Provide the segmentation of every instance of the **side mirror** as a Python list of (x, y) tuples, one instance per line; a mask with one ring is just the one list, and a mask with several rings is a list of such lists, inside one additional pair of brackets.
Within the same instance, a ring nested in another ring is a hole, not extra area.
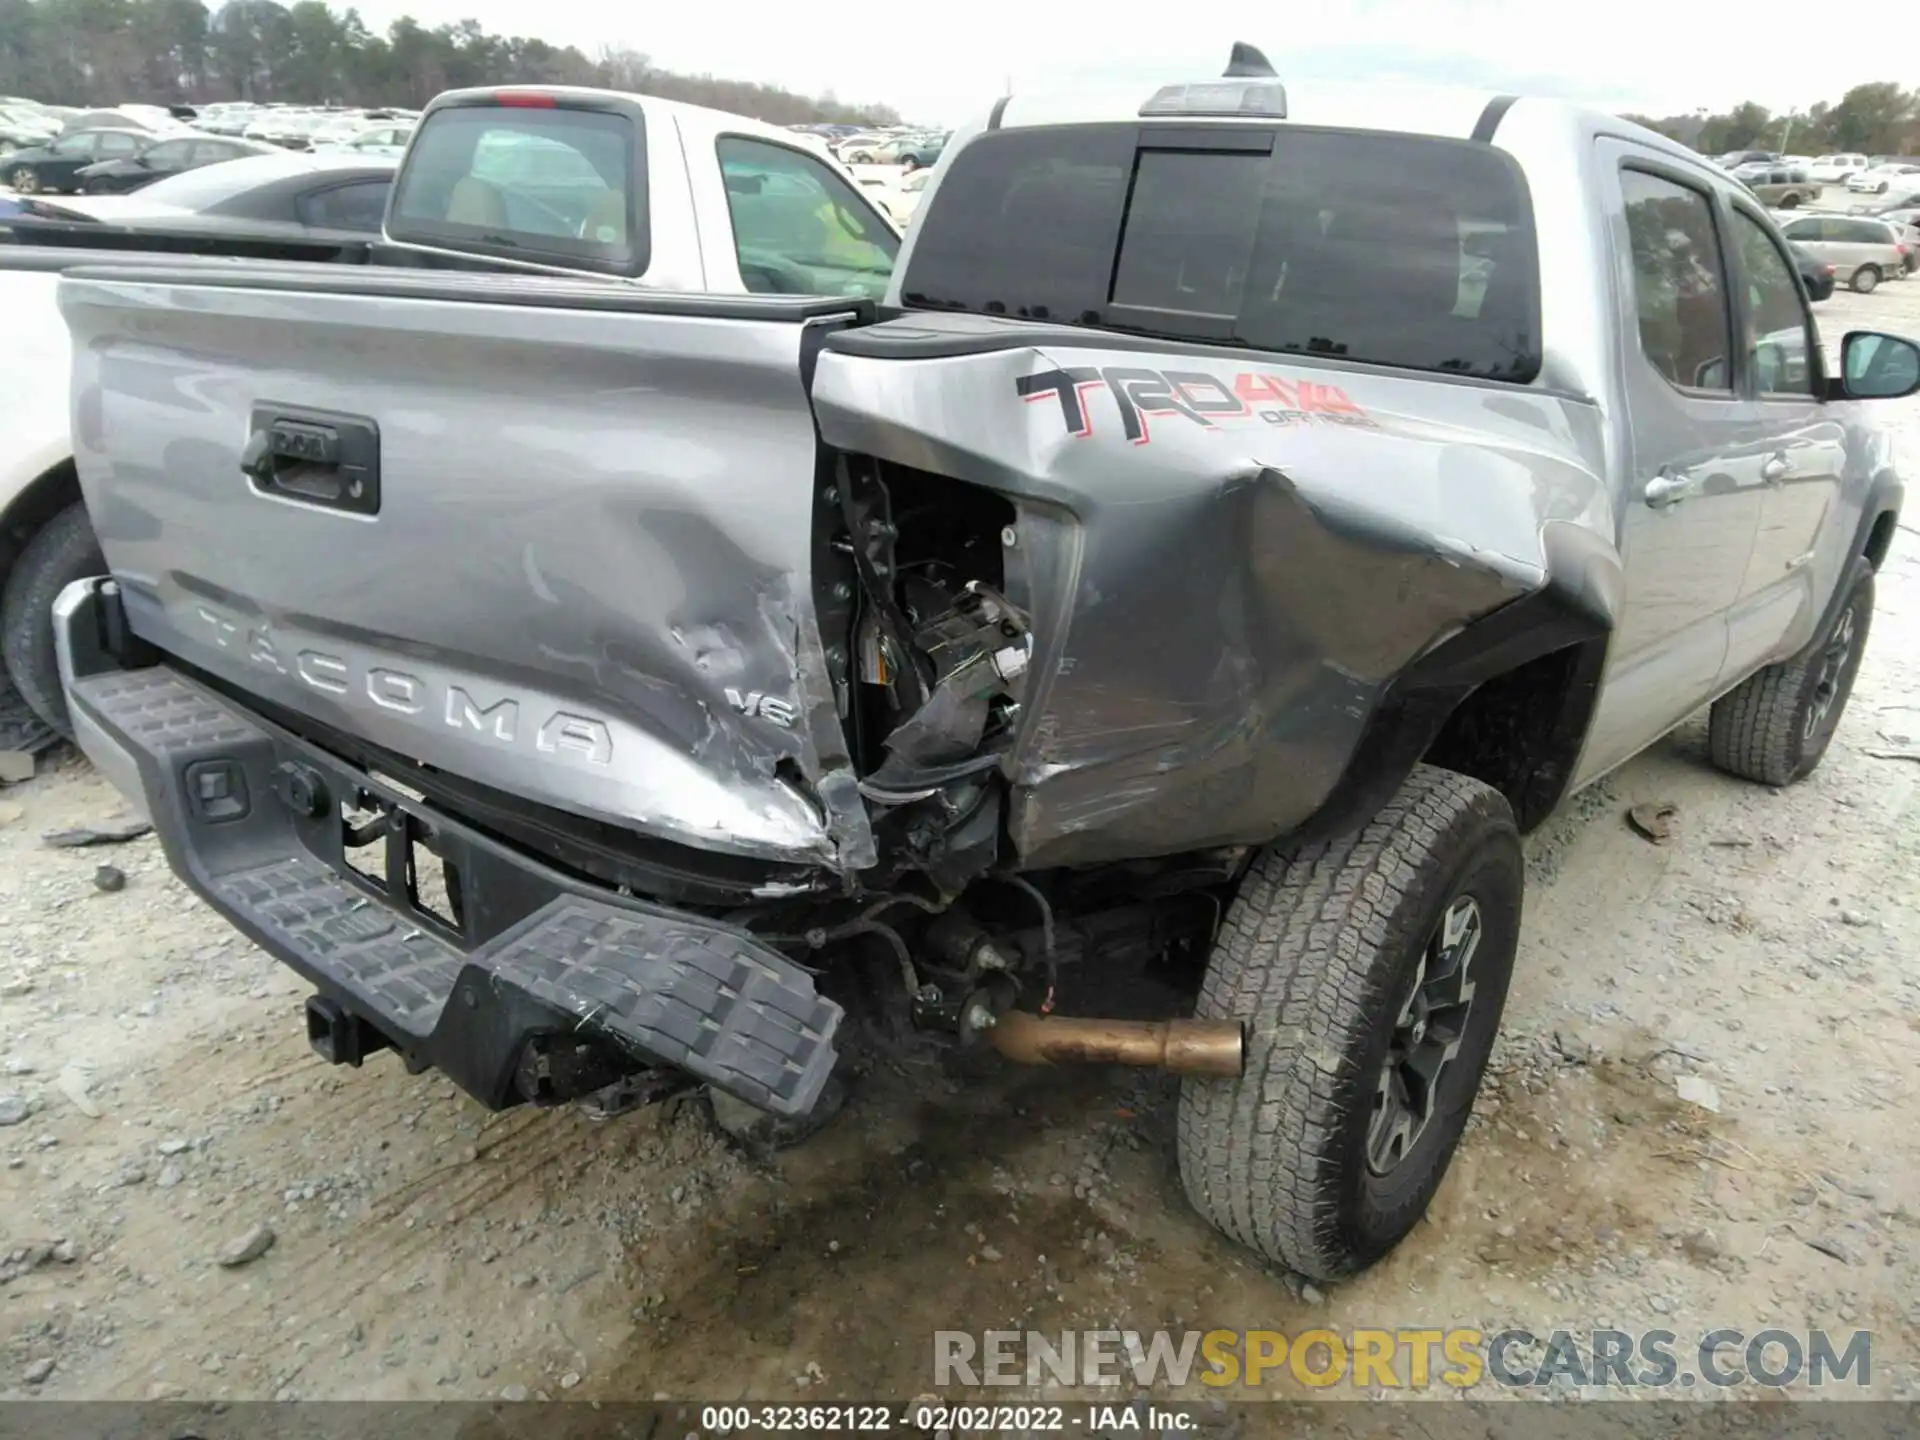
[(1853, 331), (1846, 334), (1842, 343), (1841, 376), (1837, 383), (1838, 399), (1890, 399), (1906, 397), (1920, 390), (1920, 346), (1908, 339), (1874, 331)]

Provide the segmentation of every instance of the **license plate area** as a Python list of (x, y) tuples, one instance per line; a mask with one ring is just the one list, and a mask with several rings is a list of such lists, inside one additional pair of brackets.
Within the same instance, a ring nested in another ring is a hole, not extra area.
[(450, 940), (464, 943), (466, 931), (459, 861), (448, 856), (444, 837), (428, 819), (413, 812), (403, 803), (364, 789), (342, 798), (339, 805), (340, 869), (345, 877), (370, 890), (392, 907)]

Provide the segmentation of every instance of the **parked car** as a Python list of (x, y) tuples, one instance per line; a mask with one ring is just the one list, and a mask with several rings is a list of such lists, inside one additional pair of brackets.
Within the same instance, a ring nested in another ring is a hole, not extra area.
[(219, 102), (202, 108), (192, 123), (194, 129), (211, 134), (242, 138), (246, 127), (257, 114), (257, 107), (247, 102)]
[(60, 127), (59, 123), (36, 112), (17, 107), (0, 106), (0, 159), (19, 149), (38, 147), (58, 136)]
[(408, 123), (390, 121), (356, 129), (343, 138), (327, 139), (317, 138), (311, 147), (316, 154), (344, 153), (395, 159), (400, 158), (413, 132), (413, 126)]
[[(1863, 402), (1920, 389), (1920, 347), (1856, 329), (1830, 378), (1780, 230), (1745, 189), (1683, 148), (1598, 113), (1528, 98), (1446, 109), (1386, 91), (1322, 98), (1239, 46), (1228, 78), (1067, 113), (1014, 95), (952, 140), (878, 308), (844, 298), (823, 230), (858, 194), (805, 195), (784, 156), (723, 168), (735, 228), (789, 295), (752, 302), (414, 271), (241, 265), (64, 278), (76, 415), (97, 417), (76, 457), (106, 563), (57, 602), (65, 690), (82, 747), (151, 819), (185, 885), (315, 988), (303, 1024), (318, 1054), (339, 1064), (391, 1047), (411, 1072), (434, 1065), (486, 1107), (564, 1101), (632, 1078), (705, 1087), (733, 1110), (803, 1132), (832, 1113), (842, 1039), (859, 1023), (1026, 1061), (1132, 1063), (1183, 1073), (1176, 1140), (1185, 1194), (1209, 1221), (1278, 1266), (1324, 1280), (1376, 1262), (1421, 1220), (1464, 1132), (1496, 1034), (1520, 939), (1524, 829), (1705, 706), (1708, 756), (1732, 776), (1779, 787), (1815, 770), (1847, 705), (1904, 492)], [(457, 146), (436, 101), (401, 165), (388, 233), (416, 218), (440, 244), (579, 245), (537, 228), (538, 209), (469, 198), (480, 115)], [(591, 136), (608, 174), (638, 173), (636, 99), (544, 88), (521, 111)], [(1121, 967), (1165, 959), (1198, 973), (1195, 1012), (1140, 1025), (1102, 1017)]]
[(896, 138), (888, 134), (875, 132), (861, 132), (846, 137), (831, 146), (844, 165), (853, 166), (876, 163), (876, 157), (881, 148)]
[(1851, 175), (1845, 183), (1848, 191), (1855, 193), (1887, 194), (1893, 187), (1911, 188), (1920, 184), (1920, 164), (1902, 161), (1886, 163)]
[(909, 171), (930, 166), (936, 163), (946, 143), (946, 136), (902, 136), (879, 147), (874, 156), (876, 163), (896, 165)]
[(246, 102), (233, 102), (222, 105), (205, 107), (194, 123), (196, 128), (215, 135), (243, 138), (248, 127), (256, 122), (260, 114), (260, 107)]
[(114, 108), (98, 108), (76, 112), (64, 120), (60, 134), (69, 135), (86, 130), (132, 130), (150, 134), (186, 128), (156, 107), (137, 107), (133, 110)]
[(205, 166), (255, 155), (275, 153), (272, 147), (235, 138), (194, 135), (163, 139), (138, 154), (117, 159), (104, 160), (83, 168), (77, 175), (77, 188), (81, 194), (123, 194), (138, 190), (155, 182)]
[(394, 169), (392, 162), (372, 157), (296, 155), (261, 145), (253, 154), (190, 169), (158, 180), (129, 196), (80, 197), (38, 206), (40, 218), (145, 233), (164, 231), (169, 236), (245, 234), (249, 236), (338, 240), (378, 236)]
[(1808, 170), (1762, 163), (1737, 167), (1732, 173), (1764, 203), (1778, 209), (1789, 210), (1817, 202), (1822, 192), (1822, 186), (1811, 181)]
[[(200, 168), (129, 195), (18, 201), (25, 213), (1, 220), (0, 306), (8, 338), (0, 353), (0, 647), (5, 676), (47, 726), (64, 733), (70, 726), (56, 675), (49, 599), (74, 577), (95, 572), (101, 562), (77, 484), (65, 380), (72, 352), (56, 300), (61, 270), (77, 264), (171, 267), (267, 256), (369, 271), (404, 267), (458, 288), (478, 271), (593, 280), (616, 306), (629, 302), (612, 285), (644, 286), (645, 297), (698, 292), (682, 302), (693, 315), (753, 292), (882, 297), (900, 238), (882, 209), (862, 195), (840, 166), (793, 145), (787, 132), (749, 118), (650, 98), (633, 103), (648, 132), (677, 139), (649, 169), (645, 243), (630, 242), (626, 154), (606, 144), (606, 130), (564, 114), (499, 106), (493, 88), (444, 96), (439, 130), (415, 167), (420, 182), (386, 241), (380, 233), (394, 162), (356, 155), (318, 156), (279, 152)], [(781, 195), (740, 196), (728, 184), (728, 173), (780, 177)]]
[(1810, 300), (1817, 303), (1829, 299), (1835, 286), (1836, 268), (1831, 262), (1819, 260), (1798, 243), (1789, 242), (1789, 248), (1801, 279)]
[(1869, 168), (1867, 156), (1856, 153), (1841, 153), (1817, 157), (1809, 167), (1809, 174), (1815, 180), (1823, 184), (1843, 184), (1854, 174)]
[(1907, 270), (1909, 274), (1920, 268), (1920, 197), (1908, 196), (1897, 204), (1874, 207), (1861, 213), (1897, 227), (1899, 238), (1906, 247)]
[(1741, 165), (1755, 163), (1773, 163), (1780, 159), (1778, 152), (1753, 149), (1728, 152), (1716, 157), (1713, 163), (1724, 170), (1731, 171)]
[(17, 150), (0, 162), (0, 173), (9, 187), (22, 194), (56, 193), (77, 188), (80, 171), (101, 161), (133, 158), (152, 146), (156, 137), (145, 130), (96, 128), (70, 132), (42, 144)]
[(284, 111), (269, 111), (255, 117), (244, 132), (244, 138), (295, 150), (304, 150), (310, 147), (314, 133), (329, 122), (329, 117), (318, 113), (288, 110)]
[(1816, 259), (1834, 264), (1837, 277), (1859, 293), (1870, 293), (1884, 280), (1907, 276), (1909, 248), (1903, 238), (1904, 231), (1882, 220), (1859, 216), (1809, 215), (1790, 220), (1782, 227), (1785, 238), (1801, 246)]

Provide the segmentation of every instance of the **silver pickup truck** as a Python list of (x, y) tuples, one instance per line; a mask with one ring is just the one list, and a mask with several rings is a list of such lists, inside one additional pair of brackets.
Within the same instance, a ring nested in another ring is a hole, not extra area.
[[(1614, 117), (1511, 96), (1421, 103), (1290, 92), (1245, 48), (1224, 76), (1111, 106), (1005, 99), (945, 150), (879, 305), (843, 294), (844, 217), (764, 168), (728, 168), (729, 202), (755, 240), (760, 296), (677, 296), (602, 282), (261, 264), (200, 272), (84, 267), (64, 276), (79, 476), (112, 574), (67, 588), (56, 605), (67, 693), (85, 750), (151, 813), (174, 867), (212, 906), (316, 987), (305, 1020), (321, 1055), (352, 1065), (379, 1048), (442, 1070), (488, 1107), (698, 1083), (746, 1118), (801, 1130), (833, 1109), (836, 1062), (876, 1025), (1029, 1061), (1146, 1064), (1182, 1075), (1178, 1160), (1191, 1201), (1227, 1234), (1310, 1276), (1347, 1274), (1388, 1252), (1425, 1210), (1459, 1140), (1496, 1032), (1521, 931), (1522, 830), (1708, 704), (1712, 760), (1735, 777), (1783, 786), (1817, 765), (1847, 702), (1903, 491), (1860, 402), (1920, 388), (1920, 348), (1886, 334), (1847, 335), (1832, 374), (1781, 235), (1748, 191), (1689, 152)], [(644, 268), (648, 179), (633, 116), (566, 93), (471, 122), (632, 149), (631, 188), (576, 239), (533, 233), (449, 151), (429, 183), (398, 179), (387, 221), (504, 252)], [(1120, 1016), (1111, 977), (1146, 961), (1199, 979), (1192, 1015)]]

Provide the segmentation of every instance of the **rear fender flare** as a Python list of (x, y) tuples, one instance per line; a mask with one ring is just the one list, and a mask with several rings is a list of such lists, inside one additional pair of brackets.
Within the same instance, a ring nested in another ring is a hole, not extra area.
[(1556, 652), (1572, 651), (1567, 678), (1542, 721), (1539, 743), (1509, 796), (1522, 830), (1530, 829), (1552, 811), (1567, 790), (1596, 705), (1608, 647), (1625, 587), (1619, 556), (1610, 538), (1570, 522), (1554, 522), (1542, 528), (1541, 540), (1549, 577), (1546, 585), (1474, 621), (1427, 651), (1385, 689), (1340, 780), (1317, 812), (1285, 841), (1293, 845), (1314, 843), (1361, 826), (1382, 806), (1426, 755), (1456, 710), (1484, 683)]

